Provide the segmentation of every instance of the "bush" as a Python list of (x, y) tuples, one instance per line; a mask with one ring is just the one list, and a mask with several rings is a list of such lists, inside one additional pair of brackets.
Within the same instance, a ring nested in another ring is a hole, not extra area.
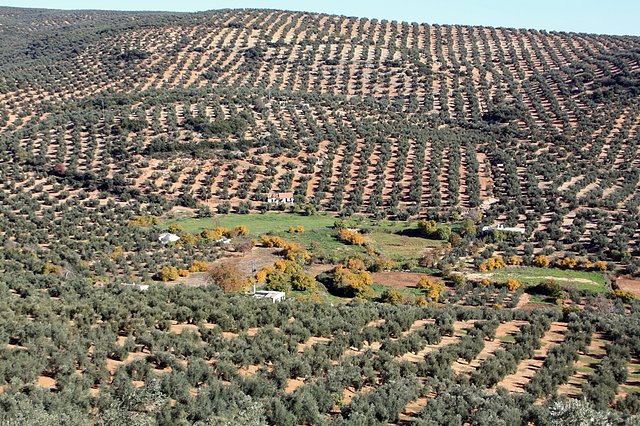
[(241, 225), (234, 227), (234, 231), (237, 236), (245, 236), (249, 234), (249, 229), (245, 226)]
[(636, 296), (633, 293), (619, 289), (613, 291), (609, 293), (609, 297), (612, 299), (620, 300), (625, 303), (631, 303), (636, 300)]
[(549, 280), (542, 282), (531, 288), (527, 291), (533, 294), (538, 294), (555, 298), (561, 297), (562, 293), (562, 288), (556, 281), (552, 280)]
[(231, 210), (231, 204), (227, 201), (225, 201), (217, 205), (216, 209), (219, 214), (228, 214)]
[(388, 258), (380, 256), (377, 256), (374, 260), (373, 264), (371, 266), (370, 271), (377, 272), (396, 269), (398, 266), (398, 262)]
[(535, 266), (542, 267), (549, 267), (550, 263), (550, 261), (547, 256), (543, 255), (539, 255), (535, 257), (533, 262)]
[(205, 272), (208, 270), (208, 266), (206, 262), (202, 261), (194, 261), (189, 268), (190, 273), (191, 272)]
[(386, 303), (395, 304), (393, 305), (401, 304), (403, 300), (403, 296), (402, 295), (398, 290), (394, 289), (386, 289), (382, 295), (381, 294), (380, 300), (381, 302)]
[(56, 265), (50, 262), (47, 262), (43, 265), (42, 272), (45, 275), (50, 275), (48, 274), (55, 275), (61, 275), (62, 273), (62, 267), (58, 265)]
[(168, 228), (168, 232), (175, 234), (179, 234), (184, 233), (184, 228), (179, 224), (171, 224)]
[(517, 290), (522, 287), (522, 282), (516, 279), (509, 279), (506, 283), (506, 285), (507, 289), (511, 292), (513, 292)]
[(198, 244), (200, 238), (199, 235), (192, 234), (188, 233), (185, 233), (180, 235), (180, 239), (176, 244), (176, 245), (181, 246), (186, 246), (190, 247), (194, 246)]
[(556, 264), (559, 268), (566, 269), (573, 269), (577, 266), (578, 262), (578, 260), (574, 258), (569, 257), (565, 257), (565, 258), (557, 260)]
[(269, 248), (282, 248), (287, 243), (281, 238), (276, 236), (266, 235), (262, 235), (260, 241), (263, 246)]
[(420, 220), (418, 223), (418, 227), (424, 236), (428, 237), (432, 237), (436, 234), (437, 230), (437, 225), (435, 221), (433, 220)]
[(427, 297), (433, 301), (437, 302), (444, 291), (445, 287), (443, 283), (440, 281), (430, 277), (424, 277), (420, 279), (417, 285), (417, 288), (425, 291)]
[(128, 226), (133, 227), (147, 227), (160, 224), (160, 222), (158, 217), (151, 215), (142, 215), (136, 217), (128, 222)]
[(226, 292), (239, 292), (246, 286), (246, 280), (244, 280), (237, 269), (233, 266), (229, 264), (221, 264), (213, 267), (208, 271), (208, 281), (217, 286)]
[(466, 280), (463, 274), (459, 273), (453, 273), (449, 276), (454, 285), (459, 285), (464, 284)]
[(317, 289), (317, 283), (314, 277), (306, 274), (302, 266), (294, 261), (288, 260), (278, 260), (271, 266), (267, 266), (256, 273), (255, 280), (258, 283), (265, 282), (265, 288), (269, 290), (283, 291), (287, 292), (292, 290), (301, 291), (313, 291)]
[(311, 260), (311, 254), (300, 245), (296, 243), (285, 243), (282, 248), (282, 252), (281, 253), (283, 257), (288, 260), (297, 262), (302, 264), (307, 263)]
[(437, 231), (437, 235), (440, 240), (448, 241), (452, 234), (452, 229), (448, 226), (444, 225), (440, 227), (439, 227)]
[(501, 269), (506, 267), (506, 264), (502, 256), (497, 256), (489, 259), (479, 265), (479, 270), (482, 272), (488, 271), (492, 271), (496, 269)]
[(219, 240), (221, 238), (225, 235), (225, 231), (224, 233), (225, 228), (217, 227), (219, 228), (213, 229), (206, 229), (202, 231), (201, 230), (200, 237), (206, 240), (213, 241)]
[(522, 265), (523, 261), (521, 257), (516, 255), (514, 255), (509, 257), (509, 264), (514, 266), (518, 266)]
[(596, 270), (604, 272), (607, 271), (608, 267), (608, 265), (606, 261), (595, 261), (593, 267)]
[(339, 229), (337, 236), (339, 240), (345, 243), (361, 246), (365, 245), (366, 242), (363, 236), (359, 232), (346, 229)]
[(159, 275), (159, 279), (164, 282), (172, 281), (176, 281), (179, 277), (179, 272), (177, 268), (173, 267), (163, 267), (160, 272)]
[(342, 265), (339, 265), (328, 273), (321, 275), (323, 282), (332, 293), (340, 296), (366, 298), (372, 296), (372, 291), (370, 287), (373, 283), (372, 277), (366, 270), (350, 269)]

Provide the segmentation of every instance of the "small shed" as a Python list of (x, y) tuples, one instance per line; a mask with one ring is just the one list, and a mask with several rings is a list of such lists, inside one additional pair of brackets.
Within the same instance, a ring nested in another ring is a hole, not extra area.
[(163, 233), (158, 237), (159, 242), (163, 244), (174, 243), (180, 240), (180, 237), (175, 234), (171, 233)]
[(265, 299), (270, 300), (274, 303), (279, 302), (285, 300), (285, 294), (284, 292), (276, 291), (268, 291), (260, 290), (262, 291), (257, 291), (253, 293), (253, 297), (257, 299)]

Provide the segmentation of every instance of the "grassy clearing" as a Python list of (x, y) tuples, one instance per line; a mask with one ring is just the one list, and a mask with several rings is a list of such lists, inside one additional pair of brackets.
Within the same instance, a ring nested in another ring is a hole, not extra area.
[[(243, 225), (248, 228), (251, 236), (256, 237), (268, 233), (280, 236), (289, 241), (297, 242), (313, 253), (338, 260), (355, 255), (365, 255), (368, 251), (363, 247), (343, 244), (335, 238), (334, 223), (340, 218), (327, 214), (309, 216), (287, 213), (275, 213), (241, 215), (237, 214), (220, 215), (210, 218), (189, 218), (166, 221), (163, 225), (167, 227), (172, 224), (179, 224), (186, 232), (195, 233), (220, 226), (230, 228)], [(405, 261), (419, 258), (425, 250), (439, 246), (444, 242), (419, 237), (416, 222), (401, 222), (385, 220), (377, 221), (361, 218), (343, 220), (346, 227), (361, 229), (371, 247), (385, 257)], [(289, 227), (304, 227), (301, 233), (289, 232)]]
[(588, 290), (594, 292), (608, 292), (603, 274), (599, 272), (592, 272), (569, 270), (564, 270), (549, 268), (525, 267), (513, 267), (480, 274), (484, 274), (496, 281), (500, 282), (504, 282), (511, 278), (518, 279), (526, 285), (535, 285), (543, 281), (550, 279), (556, 279), (559, 285), (575, 288), (581, 290)]
[(328, 215), (305, 216), (301, 215), (282, 213), (268, 213), (264, 214), (253, 214), (243, 215), (237, 214), (219, 215), (209, 218), (192, 218), (166, 221), (166, 226), (176, 223), (181, 225), (186, 232), (194, 233), (199, 232), (205, 229), (210, 229), (220, 226), (228, 228), (233, 228), (237, 226), (243, 225), (247, 227), (252, 235), (261, 235), (269, 232), (274, 233), (286, 232), (290, 226), (302, 226), (307, 230), (328, 229), (332, 227), (336, 219), (335, 217)]
[(515, 343), (515, 337), (512, 335), (504, 335), (506, 336), (500, 336), (496, 339), (503, 343)]
[(401, 235), (394, 233), (375, 231), (367, 235), (372, 241), (374, 245), (380, 252), (384, 256), (398, 260), (405, 259), (410, 259), (417, 258), (425, 249), (439, 247), (443, 243), (438, 240), (432, 240), (424, 238), (412, 237), (405, 235)]

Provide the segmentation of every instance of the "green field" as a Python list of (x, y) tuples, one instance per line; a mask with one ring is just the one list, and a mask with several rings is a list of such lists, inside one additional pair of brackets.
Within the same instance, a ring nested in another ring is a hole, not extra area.
[[(286, 240), (299, 243), (312, 252), (330, 258), (342, 259), (347, 256), (368, 253), (364, 247), (346, 245), (336, 239), (333, 225), (339, 218), (332, 215), (324, 214), (309, 216), (287, 213), (244, 214), (235, 214), (221, 215), (210, 218), (190, 218), (167, 221), (163, 223), (165, 228), (172, 224), (180, 224), (186, 232), (195, 233), (220, 226), (230, 228), (242, 225), (248, 228), (251, 236), (256, 237), (268, 233), (280, 236)], [(402, 222), (385, 220), (375, 221), (363, 218), (344, 220), (346, 227), (362, 229), (366, 239), (373, 248), (382, 255), (397, 260), (405, 261), (419, 258), (426, 249), (440, 246), (442, 241), (418, 237), (415, 222)], [(301, 233), (288, 232), (291, 226), (295, 227), (302, 226), (305, 231)]]
[(330, 229), (336, 220), (335, 216), (325, 215), (306, 216), (284, 213), (266, 213), (264, 214), (251, 214), (245, 215), (237, 214), (219, 215), (209, 218), (191, 218), (176, 220), (171, 220), (164, 223), (167, 226), (176, 223), (181, 225), (186, 232), (194, 233), (199, 232), (205, 229), (210, 229), (220, 226), (228, 228), (233, 228), (237, 226), (243, 225), (247, 227), (252, 235), (261, 235), (269, 232), (274, 233), (279, 233), (286, 232), (290, 226), (302, 226), (307, 230)]
[(603, 274), (599, 272), (593, 272), (569, 270), (565, 270), (550, 268), (524, 267), (508, 267), (508, 268), (497, 270), (491, 272), (479, 273), (479, 275), (484, 275), (498, 282), (503, 282), (509, 279), (518, 279), (526, 285), (535, 285), (546, 280), (552, 279), (562, 286), (574, 288), (581, 290), (587, 290), (595, 292), (608, 292)]

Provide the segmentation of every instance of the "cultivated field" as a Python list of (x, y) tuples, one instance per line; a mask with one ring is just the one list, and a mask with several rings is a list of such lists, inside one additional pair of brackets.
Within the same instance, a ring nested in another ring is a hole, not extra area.
[[(413, 217), (429, 212), (483, 210), (485, 224), (501, 223), (525, 227), (536, 252), (548, 246), (620, 259), (638, 255), (639, 178), (637, 77), (640, 67), (637, 38), (474, 27), (414, 24), (273, 11), (227, 11), (190, 15), (132, 15), (128, 24), (114, 24), (119, 14), (52, 12), (47, 26), (39, 25), (41, 14), (5, 8), (0, 13), (21, 33), (43, 38), (64, 23), (74, 28), (62, 53), (55, 34), (25, 47), (18, 36), (7, 42), (7, 53), (18, 58), (4, 64), (0, 82), (2, 145), (13, 193), (49, 194), (61, 200), (75, 200), (80, 189), (92, 198), (105, 191), (109, 200), (124, 192), (166, 198), (192, 207), (199, 201), (215, 209), (271, 209), (285, 206), (267, 202), (279, 194), (292, 194), (296, 204), (338, 212), (364, 212), (376, 217)], [(101, 33), (87, 26), (87, 19), (112, 27)]]
[[(499, 424), (546, 425), (562, 419), (601, 418), (614, 425), (637, 425), (640, 412), (640, 164), (640, 38), (502, 28), (436, 25), (270, 10), (224, 10), (190, 14), (29, 10), (0, 6), (0, 424), (85, 425), (264, 425)], [(287, 293), (281, 303), (253, 299), (247, 291), (253, 286)]]

